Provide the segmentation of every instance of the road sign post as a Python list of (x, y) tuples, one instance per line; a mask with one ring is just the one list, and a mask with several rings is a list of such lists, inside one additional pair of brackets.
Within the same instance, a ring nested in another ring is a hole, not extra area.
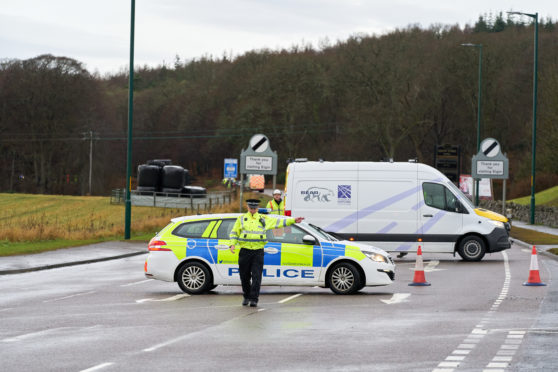
[[(472, 177), (475, 179), (487, 178), (494, 179), (501, 179), (505, 180), (509, 178), (509, 162), (506, 156), (502, 154), (500, 144), (493, 138), (488, 138), (483, 140), (480, 146), (480, 151), (472, 157)], [(505, 188), (504, 190), (503, 199), (505, 199)], [(505, 208), (505, 200), (503, 200), (504, 205), (503, 208)]]

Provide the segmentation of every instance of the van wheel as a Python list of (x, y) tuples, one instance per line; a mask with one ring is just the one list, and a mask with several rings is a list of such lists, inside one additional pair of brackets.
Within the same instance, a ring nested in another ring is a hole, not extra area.
[(349, 263), (343, 262), (334, 266), (331, 270), (328, 277), (328, 282), (330, 288), (334, 293), (344, 295), (348, 294), (352, 294), (359, 290), (361, 284), (361, 280), (360, 275), (358, 271), (355, 266)]
[(177, 281), (180, 288), (185, 292), (189, 294), (201, 294), (210, 290), (213, 284), (212, 276), (208, 269), (202, 264), (198, 262), (191, 262), (182, 266), (178, 272)]
[(460, 243), (458, 249), (458, 254), (466, 261), (480, 261), (484, 256), (486, 252), (485, 244), (483, 240), (476, 236), (468, 236), (463, 239)]

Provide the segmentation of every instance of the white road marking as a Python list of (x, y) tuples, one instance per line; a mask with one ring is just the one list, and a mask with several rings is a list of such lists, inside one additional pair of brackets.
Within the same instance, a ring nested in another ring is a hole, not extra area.
[[(424, 267), (423, 271), (428, 272), (440, 271), (444, 271), (448, 269), (439, 269), (435, 267), (439, 265), (439, 261), (437, 260), (433, 260), (425, 262), (427, 264)], [(410, 267), (409, 269), (413, 271), (415, 270), (415, 267)]]
[(56, 328), (48, 329), (41, 331), (29, 333), (13, 337), (2, 339), (2, 342), (6, 342), (6, 343), (22, 341), (28, 339), (41, 336), (58, 331), (63, 329), (67, 329), (69, 327), (59, 327), (61, 328)]
[(132, 286), (153, 281), (153, 279), (146, 279), (148, 280), (144, 280), (136, 282), (120, 285), (120, 287), (125, 287)]
[(277, 302), (278, 303), (282, 304), (287, 302), (298, 297), (302, 295), (302, 293), (298, 293), (300, 294), (296, 294), (284, 299)]
[(2, 308), (4, 309), (0, 309), (0, 312), (6, 311), (14, 309), (15, 308)]
[(153, 299), (151, 298), (136, 300), (136, 303), (153, 302), (163, 302), (174, 301), (191, 296), (188, 294), (180, 294), (174, 296), (162, 299)]
[(501, 362), (491, 362), (485, 367), (490, 368), (505, 368), (507, 367), (509, 363)]
[(410, 301), (406, 298), (410, 297), (411, 294), (409, 293), (394, 293), (390, 299), (388, 300), (379, 300), (387, 304), (394, 304), (406, 302), (408, 302)]
[(84, 292), (62, 297), (49, 300), (44, 300), (43, 303), (58, 301), (71, 298), (85, 295), (89, 294), (96, 293), (96, 291), (91, 291), (87, 292)]
[(93, 367), (80, 371), (81, 372), (89, 372), (96, 371), (114, 364), (115, 363), (109, 362), (111, 363), (103, 363)]

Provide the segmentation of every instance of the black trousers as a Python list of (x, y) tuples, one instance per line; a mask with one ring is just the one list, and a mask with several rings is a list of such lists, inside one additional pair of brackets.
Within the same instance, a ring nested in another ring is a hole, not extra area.
[(254, 250), (242, 248), (239, 252), (239, 273), (242, 285), (244, 298), (253, 301), (258, 301), (260, 290), (264, 260), (264, 250), (260, 249)]

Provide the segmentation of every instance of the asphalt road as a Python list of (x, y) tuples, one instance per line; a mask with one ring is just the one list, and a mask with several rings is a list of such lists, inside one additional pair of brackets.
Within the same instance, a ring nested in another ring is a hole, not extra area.
[(539, 255), (540, 273), (546, 287), (524, 287), (529, 271), (530, 251), (514, 245), (512, 250), (487, 256), (481, 263), (467, 263), (448, 255), (425, 255), (426, 278), (432, 285), (428, 287), (408, 287), (413, 275), (414, 257), (397, 260), (396, 281), (392, 286), (368, 288), (353, 296), (337, 296), (327, 289), (298, 287), (263, 287), (259, 308), (241, 307), (241, 287), (217, 287), (210, 295), (188, 296), (181, 292), (176, 284), (144, 279), (143, 272), (144, 255), (112, 261), (0, 277), (0, 364), (3, 371), (44, 371), (243, 370), (439, 371), (558, 370), (557, 348), (558, 344), (557, 284), (551, 280), (558, 277), (558, 262)]

